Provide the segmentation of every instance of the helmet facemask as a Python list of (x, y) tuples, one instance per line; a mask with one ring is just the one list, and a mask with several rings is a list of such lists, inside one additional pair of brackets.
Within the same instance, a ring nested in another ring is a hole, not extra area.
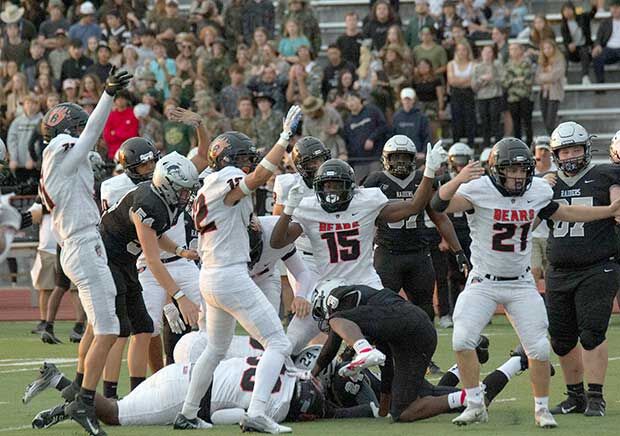
[[(535, 166), (533, 163), (512, 163), (510, 164), (492, 166), (490, 170), (492, 175), (499, 183), (509, 196), (522, 196), (531, 185), (534, 174)], [(508, 176), (507, 173), (509, 168), (523, 168), (523, 176), (521, 177)], [(512, 181), (512, 187), (508, 187), (508, 181)]]
[(397, 178), (404, 179), (414, 172), (416, 167), (416, 156), (412, 153), (404, 151), (395, 151), (388, 154), (384, 159), (383, 166), (384, 164), (384, 169)]
[(346, 210), (353, 197), (354, 183), (349, 180), (323, 178), (319, 180), (315, 180), (314, 187), (316, 194), (323, 209), (329, 213), (337, 212)]
[[(591, 159), (590, 148), (587, 144), (570, 144), (572, 145), (553, 150), (553, 156), (558, 168), (566, 174), (569, 175), (573, 175), (578, 173), (588, 165)], [(566, 159), (560, 159), (560, 150), (574, 146), (582, 146), (583, 150), (583, 154), (579, 156)]]
[(246, 174), (252, 173), (256, 167), (257, 162), (258, 158), (256, 153), (248, 151), (249, 152), (239, 152), (232, 156), (232, 161), (233, 161), (232, 165), (242, 170)]
[[(155, 169), (156, 163), (159, 159), (159, 153), (145, 160), (135, 164), (126, 166), (125, 168), (125, 172), (132, 182), (136, 184), (146, 181), (151, 180)], [(140, 171), (140, 168), (147, 168), (147, 170), (143, 172)]]

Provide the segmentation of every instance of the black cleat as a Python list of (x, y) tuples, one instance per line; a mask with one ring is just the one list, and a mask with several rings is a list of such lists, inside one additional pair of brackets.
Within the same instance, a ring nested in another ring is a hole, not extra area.
[(201, 419), (197, 417), (193, 419), (189, 419), (185, 417), (182, 413), (178, 413), (175, 418), (173, 425), (173, 429), (178, 430), (188, 430), (203, 429), (207, 429), (212, 427), (212, 425)]
[(586, 410), (586, 398), (585, 394), (577, 394), (573, 392), (566, 393), (567, 397), (566, 399), (550, 410), (550, 412), (554, 415), (577, 413), (584, 413)]
[(53, 332), (46, 331), (42, 331), (44, 332), (41, 332), (41, 338), (42, 342), (49, 344), (62, 344), (62, 341), (55, 336)]
[(101, 428), (97, 419), (94, 405), (89, 405), (85, 404), (81, 397), (78, 395), (74, 401), (66, 405), (64, 411), (65, 415), (75, 421), (87, 431), (90, 436), (106, 436), (105, 431)]
[(442, 375), (443, 373), (443, 371), (441, 369), (435, 362), (431, 360), (427, 369), (427, 374), (432, 375)]
[(74, 382), (73, 382), (68, 386), (66, 387), (61, 391), (61, 395), (65, 401), (69, 402), (73, 402), (75, 400), (76, 396), (80, 391), (80, 387)]
[(69, 341), (72, 343), (80, 343), (80, 342), (82, 338), (82, 333), (79, 332), (74, 328), (71, 332), (69, 336)]
[(46, 325), (46, 322), (44, 321), (40, 321), (36, 326), (35, 328), (31, 330), (31, 334), (38, 334), (42, 333), (45, 329)]
[(588, 391), (586, 394), (587, 403), (586, 408), (584, 414), (586, 416), (595, 416), (599, 417), (605, 416), (606, 407), (606, 403), (604, 399), (602, 394), (599, 392)]
[(53, 378), (61, 374), (55, 365), (51, 363), (44, 362), (39, 370), (40, 376), (26, 387), (22, 400), (23, 403), (26, 404), (33, 398), (44, 390), (48, 388)]
[(480, 364), (485, 364), (489, 359), (489, 350), (488, 352), (489, 344), (489, 338), (484, 335), (480, 335), (478, 343), (475, 350)]
[[(520, 357), (521, 361), (521, 371), (527, 370), (529, 366), (529, 361), (524, 349), (520, 343), (515, 349), (510, 352), (510, 357)], [(553, 377), (556, 372), (554, 366), (550, 361), (550, 376)], [(553, 410), (552, 413), (553, 415)]]
[(32, 422), (32, 427), (36, 429), (43, 429), (48, 428), (54, 425), (67, 419), (69, 417), (64, 413), (65, 405), (64, 403), (56, 406), (51, 409), (45, 410), (38, 413), (35, 417)]

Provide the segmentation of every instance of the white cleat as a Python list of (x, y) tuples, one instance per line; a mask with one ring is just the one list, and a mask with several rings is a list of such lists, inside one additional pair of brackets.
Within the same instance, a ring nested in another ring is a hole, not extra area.
[(292, 428), (280, 425), (270, 418), (263, 414), (251, 417), (246, 413), (241, 420), (240, 425), (242, 432), (256, 432), (273, 434), (292, 433)]
[(439, 318), (439, 326), (443, 329), (451, 328), (453, 327), (453, 323), (452, 319), (450, 315), (445, 315)]
[(371, 348), (357, 354), (353, 360), (348, 364), (339, 369), (338, 374), (342, 377), (351, 377), (357, 375), (362, 369), (378, 365), (383, 365), (385, 362), (386, 356), (381, 352), (375, 348)]
[(452, 420), (452, 423), (461, 426), (470, 424), (475, 423), (484, 423), (488, 422), (488, 414), (485, 406), (482, 402), (481, 404), (471, 403), (468, 402), (466, 409), (457, 417)]
[(548, 408), (543, 408), (545, 409), (541, 409), (535, 413), (535, 421), (537, 426), (545, 429), (554, 428), (558, 425), (552, 414), (550, 412)]

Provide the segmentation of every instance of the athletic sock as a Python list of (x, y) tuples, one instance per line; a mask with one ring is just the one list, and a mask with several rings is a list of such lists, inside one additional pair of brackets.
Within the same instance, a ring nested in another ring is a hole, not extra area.
[(468, 403), (483, 404), (483, 394), (482, 390), (480, 386), (477, 386), (477, 387), (465, 389)]
[(498, 368), (496, 369), (503, 373), (508, 379), (510, 379), (519, 372), (521, 371), (521, 358), (518, 356), (514, 356), (509, 359)]
[(84, 374), (79, 372), (76, 372), (76, 375), (73, 382), (79, 387), (81, 387), (83, 382)]
[(261, 415), (265, 413), (267, 403), (271, 395), (271, 392), (278, 379), (280, 371), (286, 357), (279, 351), (277, 351), (270, 347), (267, 347), (258, 364), (256, 370), (254, 391), (253, 392), (247, 414), (253, 416)]
[(81, 334), (85, 333), (84, 332), (84, 323), (80, 322), (76, 322), (74, 325), (73, 330)]
[(490, 403), (504, 388), (509, 381), (509, 377), (500, 369), (497, 369), (491, 373), (482, 381), (486, 388), (485, 391), (485, 396), (486, 400)]
[(45, 322), (45, 331), (51, 334), (55, 333), (54, 332), (54, 322)]
[(438, 386), (456, 386), (459, 384), (460, 380), (458, 369), (456, 365), (447, 371), (442, 377), (438, 383)]
[(583, 382), (579, 382), (581, 383), (573, 384), (568, 384), (566, 385), (568, 394), (570, 395), (577, 396), (582, 396), (584, 393), (584, 386)]
[(448, 394), (448, 401), (450, 409), (455, 409), (462, 408), (465, 402), (466, 396), (466, 392), (465, 390), (461, 390), (461, 391)]
[(354, 343), (353, 347), (356, 353), (358, 354), (361, 352), (368, 351), (373, 348), (372, 347), (366, 339), (360, 339)]
[(61, 373), (56, 376), (52, 379), (50, 383), (56, 390), (61, 391), (72, 383), (72, 381), (66, 377)]
[(117, 390), (118, 382), (116, 381), (105, 381), (104, 379), (103, 383), (103, 387), (104, 397), (107, 398), (117, 398)]
[(147, 378), (143, 377), (130, 377), (130, 387), (131, 391), (132, 391)]
[(550, 397), (547, 396), (543, 397), (536, 397), (534, 398), (535, 402), (535, 412), (537, 412), (540, 410), (549, 408), (549, 398)]
[(601, 384), (588, 383), (588, 391), (590, 392), (594, 392), (598, 393), (602, 395), (603, 393), (603, 385)]
[(89, 390), (85, 388), (82, 387), (80, 390), (79, 396), (86, 405), (94, 406), (95, 391), (93, 390)]

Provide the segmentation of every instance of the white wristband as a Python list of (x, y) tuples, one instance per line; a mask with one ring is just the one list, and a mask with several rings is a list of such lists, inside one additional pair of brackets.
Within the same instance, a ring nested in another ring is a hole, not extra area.
[(259, 165), (266, 169), (268, 171), (272, 173), (275, 173), (278, 167), (265, 158), (264, 158), (260, 161)]
[(248, 187), (244, 178), (239, 182), (239, 186), (242, 192), (247, 196), (251, 195), (252, 194), (252, 190)]
[(285, 215), (292, 216), (296, 208), (294, 207), (289, 206), (285, 205), (283, 212)]

